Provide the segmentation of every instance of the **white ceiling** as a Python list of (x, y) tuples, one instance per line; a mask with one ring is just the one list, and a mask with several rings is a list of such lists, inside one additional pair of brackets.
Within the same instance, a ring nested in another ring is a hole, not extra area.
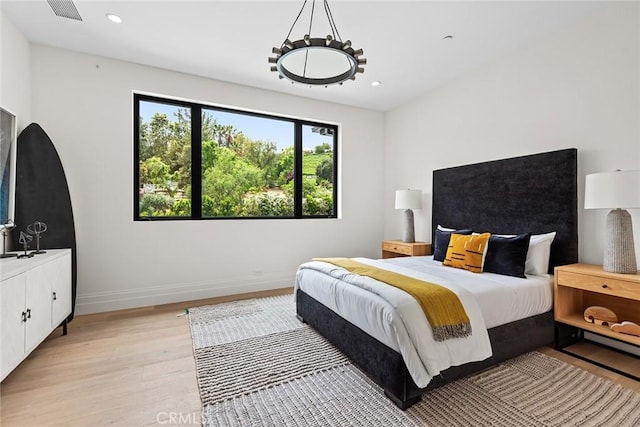
[[(341, 86), (310, 87), (278, 79), (267, 61), (273, 46), (281, 45), (304, 1), (168, 1), (164, 0), (120, 1), (100, 1), (74, 0), (83, 21), (57, 17), (45, 0), (1, 0), (2, 13), (33, 43), (58, 47), (260, 88), (381, 111), (388, 111), (417, 96), (527, 45), (597, 11), (607, 2), (557, 1), (438, 1), (329, 1), (333, 16), (343, 40), (350, 39), (355, 48), (363, 48), (368, 63), (363, 74)], [(311, 37), (324, 37), (329, 31), (321, 0), (317, 0)], [(310, 7), (308, 6), (292, 33), (292, 39), (302, 38), (308, 25)], [(113, 24), (106, 19), (105, 13), (116, 13), (124, 19), (122, 24)], [(382, 86), (371, 87), (374, 80), (382, 81)], [(451, 34), (454, 39), (442, 39)]]

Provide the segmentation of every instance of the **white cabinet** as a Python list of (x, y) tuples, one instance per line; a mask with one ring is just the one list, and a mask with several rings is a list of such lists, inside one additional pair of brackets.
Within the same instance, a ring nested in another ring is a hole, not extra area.
[(26, 275), (22, 274), (3, 281), (0, 285), (0, 372), (2, 379), (25, 357), (25, 334), (24, 321), (26, 314), (24, 309), (26, 294)]
[(71, 249), (58, 249), (26, 259), (8, 258), (0, 260), (0, 380), (4, 379), (9, 373), (55, 329), (64, 322), (71, 312)]
[(51, 326), (56, 327), (66, 320), (71, 312), (72, 306), (72, 292), (71, 285), (72, 281), (71, 274), (71, 251), (62, 262), (57, 262), (52, 264), (51, 281), (52, 310), (51, 311)]

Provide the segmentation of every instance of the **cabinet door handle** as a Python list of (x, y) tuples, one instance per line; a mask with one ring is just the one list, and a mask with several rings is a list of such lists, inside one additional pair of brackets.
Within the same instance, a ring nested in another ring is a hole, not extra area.
[(27, 313), (23, 311), (21, 314), (22, 321), (23, 323), (27, 321)]
[(53, 292), (53, 299), (54, 301), (58, 299), (57, 298), (56, 292)]
[(31, 317), (31, 310), (29, 309), (27, 309), (27, 313), (26, 313), (27, 315), (27, 319), (30, 319)]
[(608, 285), (606, 284), (602, 284), (602, 288), (604, 289), (608, 288)]

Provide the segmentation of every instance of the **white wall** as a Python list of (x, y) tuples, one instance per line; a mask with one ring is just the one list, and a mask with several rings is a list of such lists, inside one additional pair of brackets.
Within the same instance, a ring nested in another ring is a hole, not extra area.
[[(18, 134), (25, 127), (31, 122), (30, 86), (30, 44), (18, 29), (5, 17), (0, 7), (0, 106), (16, 116), (16, 130)], [(7, 250), (10, 250), (10, 232), (6, 240)], [(0, 251), (2, 251), (2, 244), (0, 240)]]
[[(77, 226), (79, 280), (78, 313), (99, 311), (291, 286), (297, 264), (316, 256), (379, 256), (380, 239), (401, 236), (402, 213), (392, 209), (395, 188), (422, 188), (425, 192), (425, 209), (416, 212), (416, 236), (421, 240), (430, 240), (430, 193), (432, 169), (569, 147), (579, 148), (580, 205), (583, 198), (583, 177), (588, 172), (640, 168), (639, 4), (635, 2), (611, 4), (604, 12), (417, 99), (385, 115), (374, 112), (280, 94), (42, 46), (29, 46), (22, 35), (2, 17), (2, 88), (11, 86), (8, 106), (19, 115), (41, 124), (55, 143), (67, 173)], [(341, 157), (342, 189), (342, 219), (333, 220), (133, 222), (132, 91), (137, 90), (262, 111), (342, 123)], [(580, 261), (601, 263), (605, 212), (580, 210)], [(633, 211), (637, 248), (640, 244), (640, 212)], [(13, 64), (6, 64), (8, 54)]]
[[(326, 103), (58, 49), (34, 45), (32, 49), (32, 116), (47, 132), (56, 146), (66, 171), (75, 217), (78, 253), (78, 285), (77, 312), (84, 313), (293, 286), (296, 268), (301, 263), (317, 256), (379, 256), (383, 217), (380, 190), (383, 186), (384, 118), (382, 113)], [(233, 220), (133, 222), (133, 129), (132, 94), (133, 90), (148, 92), (273, 113), (340, 123), (342, 135), (339, 160), (342, 189), (341, 219), (321, 220)]]
[[(601, 264), (602, 259), (606, 211), (583, 211), (584, 174), (619, 169), (640, 169), (640, 4), (636, 2), (620, 2), (607, 7), (601, 12), (538, 43), (482, 68), (448, 85), (418, 98), (386, 115), (385, 193), (385, 238), (401, 236), (402, 213), (393, 210), (393, 191), (400, 188), (419, 188), (430, 194), (432, 171), (441, 168), (566, 148), (578, 148), (579, 218), (579, 257), (582, 262)], [(426, 209), (416, 212), (416, 239), (431, 241), (431, 216), (428, 204)], [(637, 257), (640, 262), (640, 210), (633, 210)]]
[(5, 17), (0, 7), (0, 106), (16, 115), (18, 133), (30, 123), (31, 110), (30, 105), (30, 44), (18, 29)]

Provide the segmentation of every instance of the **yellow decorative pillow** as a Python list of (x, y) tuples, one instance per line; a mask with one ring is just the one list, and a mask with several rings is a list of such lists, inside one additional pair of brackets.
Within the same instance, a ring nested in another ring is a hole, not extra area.
[(490, 233), (486, 233), (475, 235), (462, 235), (453, 233), (451, 237), (443, 265), (465, 269), (475, 273), (481, 273), (483, 270), (484, 258), (486, 254)]

